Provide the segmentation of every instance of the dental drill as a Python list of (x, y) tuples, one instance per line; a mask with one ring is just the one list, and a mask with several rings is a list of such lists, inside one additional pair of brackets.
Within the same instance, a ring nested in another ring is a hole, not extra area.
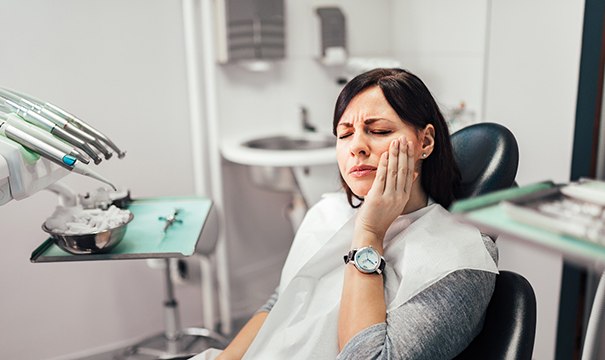
[(49, 133), (29, 123), (18, 115), (12, 112), (10, 108), (0, 105), (0, 119), (4, 119), (10, 125), (40, 140), (49, 144), (70, 155), (75, 157), (82, 162), (86, 164), (90, 163), (90, 159), (71, 146), (55, 137)]
[(99, 164), (102, 160), (97, 153), (86, 141), (70, 132), (67, 131), (62, 127), (34, 110), (35, 106), (23, 99), (0, 89), (0, 104), (3, 102), (6, 106), (10, 107), (15, 113), (33, 124), (54, 135), (70, 143), (83, 151), (92, 158), (95, 164)]
[(25, 94), (21, 94), (13, 90), (5, 89), (0, 88), (0, 95), (5, 98), (9, 97), (32, 110), (48, 119), (61, 128), (93, 146), (104, 155), (105, 159), (109, 159), (113, 154), (95, 137), (83, 131), (69, 123), (67, 120), (45, 107), (41, 101)]
[(0, 88), (0, 96), (6, 98), (11, 96), (14, 101), (19, 101), (21, 105), (24, 105), (28, 108), (45, 117), (61, 128), (91, 145), (103, 154), (106, 160), (107, 159), (111, 158), (112, 154), (97, 138), (83, 131), (69, 123), (67, 120), (45, 107), (41, 101), (30, 96), (19, 93), (13, 90)]
[(38, 105), (41, 111), (47, 114), (52, 114), (59, 117), (70, 124), (74, 127), (94, 138), (93, 145), (97, 146), (97, 145), (101, 146), (104, 150), (99, 149), (104, 154), (106, 159), (112, 156), (110, 152), (107, 156), (107, 151), (102, 144), (106, 144), (118, 154), (118, 158), (123, 158), (126, 153), (116, 146), (117, 145), (101, 132), (65, 110), (51, 103), (32, 97), (32, 96), (9, 89), (4, 89), (4, 90), (26, 99)]
[(96, 179), (111, 186), (115, 190), (117, 190), (113, 184), (105, 178), (93, 170), (83, 162), (78, 161), (76, 157), (65, 152), (40, 139), (25, 132), (9, 124), (5, 115), (0, 115), (0, 134), (13, 141), (39, 154), (45, 158), (57, 164), (70, 171)]

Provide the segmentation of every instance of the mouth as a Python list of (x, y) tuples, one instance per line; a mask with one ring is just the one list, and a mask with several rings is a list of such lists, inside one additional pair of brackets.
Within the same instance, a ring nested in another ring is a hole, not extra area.
[(359, 165), (353, 167), (349, 170), (349, 174), (350, 176), (359, 178), (374, 174), (377, 169), (375, 166), (367, 165)]

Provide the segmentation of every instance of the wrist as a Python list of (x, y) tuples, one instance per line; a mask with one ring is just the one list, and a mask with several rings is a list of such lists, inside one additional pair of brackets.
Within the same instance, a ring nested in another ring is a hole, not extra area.
[(383, 243), (384, 235), (382, 235), (367, 231), (356, 231), (351, 244), (351, 249), (365, 247), (370, 246), (377, 250), (381, 254), (383, 254)]

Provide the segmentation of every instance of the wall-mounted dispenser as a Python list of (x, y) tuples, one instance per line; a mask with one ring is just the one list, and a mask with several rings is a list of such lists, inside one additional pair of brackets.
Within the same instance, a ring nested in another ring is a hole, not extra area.
[(345, 63), (347, 59), (346, 22), (346, 18), (339, 7), (328, 6), (324, 7), (319, 7), (315, 10), (320, 19), (321, 29), (321, 55), (320, 60), (325, 65), (341, 65)]
[(217, 5), (217, 30), (218, 40), (217, 59), (219, 63), (239, 63), (246, 64), (252, 70), (266, 70), (270, 65), (270, 61), (278, 60), (285, 58), (285, 31), (284, 0), (218, 0)]

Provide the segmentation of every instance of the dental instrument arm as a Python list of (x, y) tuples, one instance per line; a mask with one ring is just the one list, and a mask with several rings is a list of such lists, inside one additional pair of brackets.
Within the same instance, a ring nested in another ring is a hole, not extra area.
[(10, 90), (0, 89), (0, 206), (12, 200), (20, 200), (28, 197), (43, 189), (47, 189), (58, 194), (61, 202), (67, 205), (75, 203), (75, 196), (66, 186), (57, 182), (71, 172), (82, 174), (108, 184), (115, 190), (115, 186), (91, 167), (90, 158), (97, 164), (102, 160), (96, 150), (87, 143), (96, 137), (79, 130), (73, 132), (85, 134), (78, 137), (62, 128), (67, 124), (67, 128), (77, 128), (63, 115), (58, 113), (57, 107), (51, 109), (51, 105), (40, 100)]
[(67, 126), (74, 131), (85, 134), (88, 138), (92, 138), (91, 143), (103, 153), (106, 159), (110, 158), (111, 154), (104, 145), (105, 143), (116, 152), (119, 158), (123, 158), (125, 156), (125, 152), (121, 150), (105, 135), (82, 120), (61, 108), (51, 103), (38, 99), (26, 94), (10, 89), (4, 89), (4, 90), (28, 100), (38, 106), (43, 113), (57, 120), (57, 124), (63, 124), (67, 121)]
[(49, 133), (27, 122), (19, 116), (13, 113), (9, 109), (3, 108), (0, 104), (0, 119), (8, 122), (8, 124), (36, 138), (49, 144), (87, 164), (90, 162), (90, 159), (66, 143), (56, 138)]
[(49, 103), (45, 103), (45, 105), (56, 113), (62, 116), (66, 119), (71, 123), (82, 130), (96, 137), (109, 146), (118, 154), (118, 158), (123, 158), (126, 154), (126, 152), (121, 150), (111, 139), (96, 129), (75, 116), (60, 108), (53, 104)]
[(109, 185), (115, 190), (118, 190), (113, 184), (90, 168), (87, 165), (80, 162), (75, 157), (65, 153), (49, 144), (16, 128), (12, 127), (6, 122), (0, 120), (0, 134), (4, 135), (8, 138), (34, 151), (57, 164), (71, 171), (94, 178)]
[(31, 110), (49, 120), (60, 128), (74, 136), (91, 145), (99, 151), (108, 159), (112, 156), (112, 153), (95, 137), (75, 127), (66, 120), (44, 106), (41, 101), (28, 95), (22, 94), (12, 90), (4, 89), (0, 88), (0, 96), (11, 100), (27, 109)]
[(7, 106), (15, 113), (33, 124), (50, 133), (66, 141), (80, 149), (93, 159), (94, 163), (96, 164), (100, 163), (102, 159), (98, 155), (94, 149), (87, 143), (81, 139), (66, 131), (45, 117), (21, 104), (12, 96), (5, 96), (0, 92), (0, 104)]

